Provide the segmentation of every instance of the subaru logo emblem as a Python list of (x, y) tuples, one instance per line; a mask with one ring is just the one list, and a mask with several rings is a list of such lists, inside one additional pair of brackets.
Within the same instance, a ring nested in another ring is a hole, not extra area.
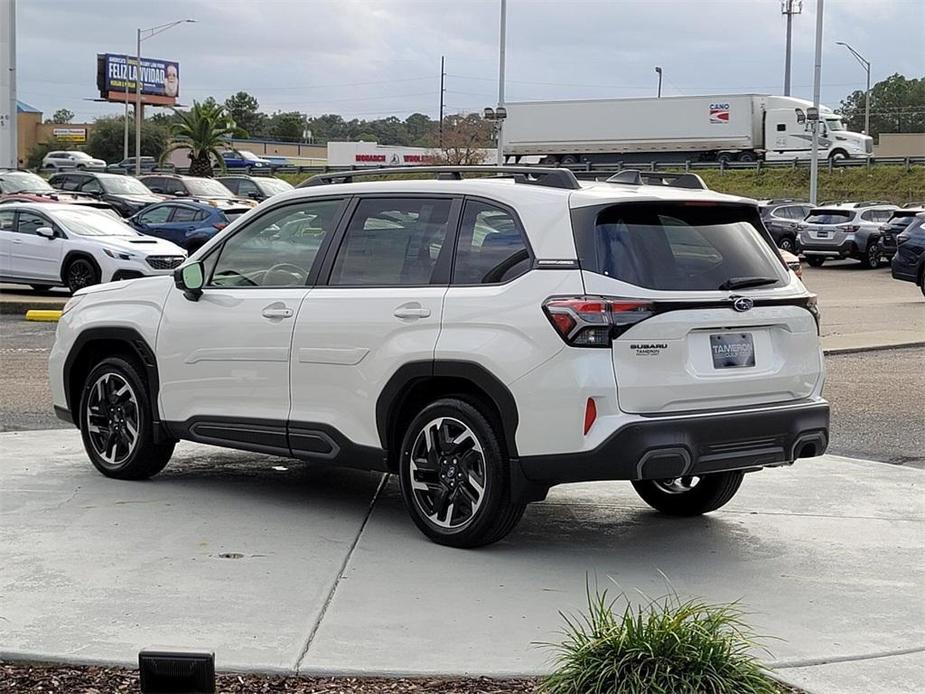
[(733, 307), (737, 312), (744, 312), (748, 311), (752, 309), (754, 305), (754, 301), (751, 298), (743, 297), (734, 298)]

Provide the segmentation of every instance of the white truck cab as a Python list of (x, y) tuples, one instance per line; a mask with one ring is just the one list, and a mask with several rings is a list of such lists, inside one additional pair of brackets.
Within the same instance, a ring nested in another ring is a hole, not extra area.
[[(811, 101), (790, 97), (768, 96), (764, 111), (764, 124), (765, 160), (772, 161), (800, 159), (808, 159), (811, 155), (812, 130), (805, 114), (813, 105)], [(873, 140), (868, 135), (847, 130), (840, 116), (827, 107), (819, 105), (820, 127), (819, 138), (820, 158), (844, 159), (849, 158), (865, 158), (872, 155)]]

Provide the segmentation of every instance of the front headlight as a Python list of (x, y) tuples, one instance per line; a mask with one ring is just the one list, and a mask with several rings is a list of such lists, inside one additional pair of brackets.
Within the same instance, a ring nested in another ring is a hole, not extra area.
[(85, 297), (82, 295), (78, 295), (70, 297), (62, 309), (62, 315), (66, 314), (77, 306)]
[(107, 248), (103, 248), (104, 253), (110, 257), (116, 259), (129, 260), (135, 257), (135, 255), (127, 252), (119, 251), (112, 250)]

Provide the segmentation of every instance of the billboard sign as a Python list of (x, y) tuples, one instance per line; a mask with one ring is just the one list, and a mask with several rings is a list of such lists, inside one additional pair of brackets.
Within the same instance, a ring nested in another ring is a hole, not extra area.
[(126, 92), (130, 101), (135, 100), (136, 80), (140, 80), (142, 103), (170, 106), (174, 105), (179, 95), (179, 64), (175, 61), (148, 58), (142, 57), (139, 70), (135, 56), (108, 53), (97, 55), (97, 85), (102, 98), (112, 101), (122, 101), (126, 99)]
[(70, 128), (65, 127), (57, 128), (58, 127), (52, 129), (52, 135), (54, 139), (64, 142), (85, 143), (87, 140), (87, 129), (74, 127)]

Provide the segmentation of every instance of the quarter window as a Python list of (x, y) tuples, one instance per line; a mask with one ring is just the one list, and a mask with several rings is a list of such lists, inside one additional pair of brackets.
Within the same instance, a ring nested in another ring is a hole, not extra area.
[(0, 231), (13, 231), (14, 212), (11, 210), (0, 210)]
[(81, 191), (89, 193), (102, 193), (103, 189), (100, 183), (95, 179), (90, 179), (81, 187)]
[(530, 270), (530, 256), (517, 222), (510, 213), (496, 206), (478, 201), (468, 201), (465, 207), (457, 245), (453, 284), (484, 284), (504, 282), (515, 278)]
[(221, 250), (212, 275), (211, 284), (215, 286), (232, 287), (303, 286), (324, 239), (335, 227), (340, 216), (342, 200), (321, 200), (286, 206), (261, 216), (226, 241)]
[(415, 199), (411, 198), (383, 199), (362, 199), (353, 215), (337, 254), (330, 279), (331, 285), (366, 286), (404, 286), (429, 284), (446, 237), (451, 203), (450, 199)]

